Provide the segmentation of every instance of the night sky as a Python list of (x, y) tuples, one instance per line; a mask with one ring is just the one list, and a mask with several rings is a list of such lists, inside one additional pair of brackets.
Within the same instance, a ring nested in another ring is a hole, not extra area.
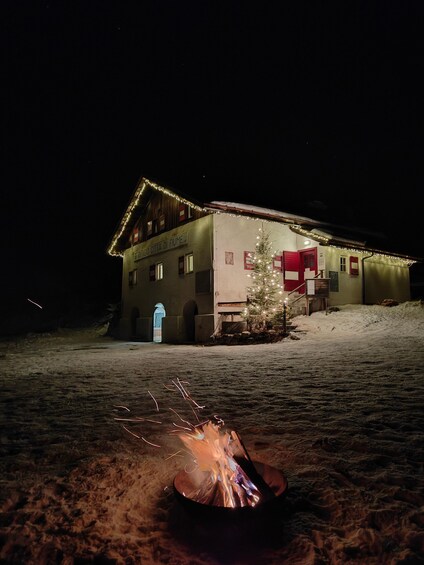
[(140, 176), (146, 176), (203, 200), (225, 200), (243, 202), (372, 229), (386, 238), (393, 250), (423, 257), (424, 249), (421, 233), (423, 170), (423, 47), (424, 5), (420, 2), (322, 2), (168, 1), (23, 1), (2, 2), (2, 184), (1, 201), (3, 317), (29, 305), (27, 298), (68, 310), (94, 300), (104, 305), (120, 298), (121, 260), (106, 255), (106, 249)]

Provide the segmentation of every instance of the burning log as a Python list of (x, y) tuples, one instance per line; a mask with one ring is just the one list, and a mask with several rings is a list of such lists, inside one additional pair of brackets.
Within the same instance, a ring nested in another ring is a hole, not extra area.
[(233, 509), (240, 508), (253, 508), (271, 501), (281, 494), (287, 488), (287, 483), (281, 476), (279, 481), (272, 487), (258, 470), (256, 465), (251, 459), (240, 437), (235, 431), (223, 432), (218, 425), (208, 420), (200, 429), (196, 429), (196, 433), (180, 435), (180, 439), (191, 452), (198, 467), (190, 473), (184, 471), (178, 474), (174, 482), (174, 488), (181, 496), (199, 504)]

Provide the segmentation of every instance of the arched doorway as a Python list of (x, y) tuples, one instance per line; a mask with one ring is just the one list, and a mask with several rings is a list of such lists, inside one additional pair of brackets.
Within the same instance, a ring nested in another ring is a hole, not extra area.
[(157, 343), (162, 343), (162, 318), (167, 314), (162, 303), (156, 303), (153, 315), (153, 341)]
[(186, 341), (191, 342), (195, 342), (195, 317), (198, 313), (197, 303), (193, 300), (189, 300), (184, 306), (183, 311), (183, 316), (185, 328), (185, 333)]

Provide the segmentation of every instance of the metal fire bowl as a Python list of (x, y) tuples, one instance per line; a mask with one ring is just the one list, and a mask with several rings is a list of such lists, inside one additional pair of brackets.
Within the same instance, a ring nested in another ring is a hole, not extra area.
[(191, 475), (184, 470), (182, 470), (175, 476), (173, 485), (176, 498), (185, 509), (191, 514), (198, 518), (217, 520), (222, 520), (244, 518), (249, 518), (255, 516), (255, 520), (261, 515), (265, 513), (268, 515), (278, 510), (287, 491), (288, 487), (288, 481), (282, 472), (271, 466), (257, 461), (253, 461), (255, 468), (258, 473), (275, 494), (276, 496), (258, 504), (254, 507), (248, 506), (234, 508), (201, 503), (190, 497), (189, 494), (195, 491), (195, 485), (192, 480)]

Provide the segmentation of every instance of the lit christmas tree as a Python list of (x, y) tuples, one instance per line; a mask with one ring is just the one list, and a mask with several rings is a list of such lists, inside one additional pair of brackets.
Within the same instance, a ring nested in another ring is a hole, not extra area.
[(257, 237), (256, 250), (252, 260), (253, 269), (248, 276), (252, 279), (251, 284), (247, 288), (247, 304), (242, 316), (247, 322), (249, 329), (255, 331), (262, 331), (267, 329), (275, 323), (281, 323), (283, 312), (283, 291), (280, 281), (280, 272), (274, 269), (273, 261), (274, 255), (269, 238), (269, 234), (260, 229)]

